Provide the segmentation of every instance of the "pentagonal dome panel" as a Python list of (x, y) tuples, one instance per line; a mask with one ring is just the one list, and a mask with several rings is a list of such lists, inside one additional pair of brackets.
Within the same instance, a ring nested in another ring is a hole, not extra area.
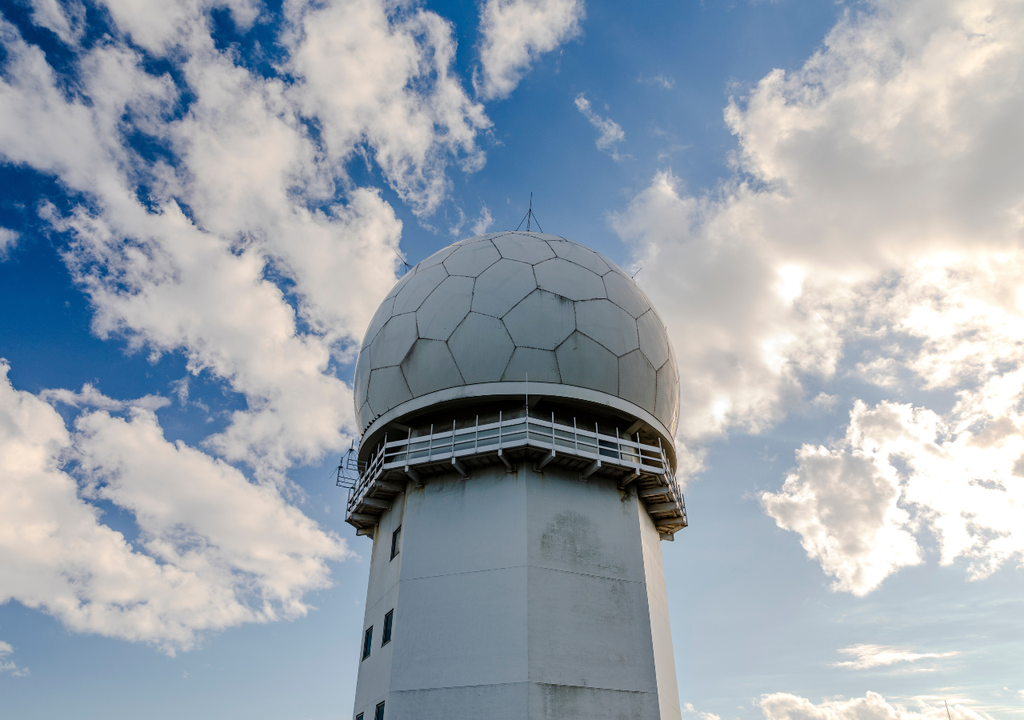
[(653, 414), (656, 408), (656, 373), (655, 369), (640, 350), (635, 350), (619, 358), (619, 394), (622, 398), (630, 401)]
[(586, 300), (606, 297), (604, 286), (600, 276), (581, 266), (559, 257), (536, 264), (534, 270), (539, 287), (572, 300)]
[(382, 367), (397, 365), (402, 362), (417, 338), (416, 320), (414, 313), (408, 313), (390, 318), (370, 345), (370, 366), (374, 369)]
[(612, 269), (610, 264), (604, 260), (601, 256), (590, 249), (568, 240), (563, 240), (548, 243), (553, 251), (560, 257), (587, 268), (601, 277)]
[(476, 277), (488, 267), (499, 260), (500, 256), (497, 250), (491, 242), (479, 242), (460, 247), (444, 260), (443, 264), (449, 274)]
[(474, 279), (460, 276), (449, 276), (422, 303), (416, 313), (419, 337), (427, 339), (447, 340), (458, 325), (469, 312), (473, 296)]
[(371, 374), (370, 372), (368, 398), (370, 406), (375, 415), (381, 415), (389, 409), (413, 398), (400, 368), (396, 366), (372, 370)]
[(576, 303), (576, 329), (598, 342), (618, 357), (638, 348), (639, 344), (635, 319), (610, 301), (602, 300), (583, 301)]
[(638, 318), (650, 309), (650, 305), (633, 280), (623, 273), (616, 271), (603, 276), (608, 298), (617, 305), (635, 318)]
[(668, 360), (670, 347), (667, 333), (660, 319), (652, 309), (640, 317), (637, 321), (639, 336), (640, 348), (655, 368), (659, 368)]
[(576, 385), (611, 394), (616, 396), (618, 389), (618, 360), (609, 350), (578, 332), (574, 332), (568, 339), (557, 348), (555, 352), (561, 377), (564, 384)]
[(502, 259), (482, 272), (477, 281), (481, 288), (481, 292), (474, 295), (472, 305), (472, 311), (501, 318), (536, 288), (532, 265), (514, 260)]
[(532, 264), (557, 257), (547, 242), (539, 241), (534, 236), (518, 233), (512, 233), (495, 238), (493, 242), (503, 257)]
[(395, 297), (395, 305), (392, 313), (396, 315), (416, 311), (429, 294), (449, 275), (441, 264), (432, 267), (416, 272)]
[(446, 342), (431, 340), (418, 340), (401, 365), (404, 376), (413, 395), (417, 397), (435, 391), (465, 384)]
[(511, 357), (502, 377), (503, 381), (517, 381), (557, 383), (561, 382), (555, 354), (553, 350), (542, 350), (534, 348), (517, 347)]
[(539, 289), (534, 291), (504, 316), (503, 321), (517, 347), (522, 346), (553, 350), (575, 330), (574, 303), (563, 297)]
[(452, 335), (448, 343), (457, 365), (466, 383), (499, 382), (515, 347), (500, 319), (472, 312), (466, 317)]

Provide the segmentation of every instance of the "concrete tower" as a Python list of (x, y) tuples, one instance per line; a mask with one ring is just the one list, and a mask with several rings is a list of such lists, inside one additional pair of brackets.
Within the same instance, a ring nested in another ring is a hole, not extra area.
[(465, 239), (440, 251), (411, 269), (387, 296), (370, 323), (356, 366), (355, 401), (362, 437), (348, 501), (347, 520), (373, 542), (354, 716), (357, 720), (676, 719), (680, 712), (659, 541), (686, 526), (685, 506), (675, 478), (674, 432), (678, 413), (678, 378), (673, 351), (660, 318), (632, 279), (609, 260), (577, 243), (550, 234), (506, 232)]

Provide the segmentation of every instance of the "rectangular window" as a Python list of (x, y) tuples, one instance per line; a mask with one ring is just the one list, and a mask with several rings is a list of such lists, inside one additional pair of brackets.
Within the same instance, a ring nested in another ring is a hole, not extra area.
[(364, 716), (364, 714), (362, 713), (360, 713), (356, 716), (355, 720), (363, 720)]
[(385, 704), (386, 703), (382, 702), (376, 706), (375, 720), (384, 720), (384, 712)]
[(362, 654), (362, 658), (365, 659), (370, 656), (371, 652), (373, 627), (371, 625), (365, 632), (363, 650)]
[(385, 614), (382, 638), (382, 647), (388, 643), (391, 639), (394, 609)]
[(391, 552), (391, 556), (390, 556), (392, 560), (399, 554), (400, 550), (400, 545), (401, 525), (394, 532), (392, 537)]

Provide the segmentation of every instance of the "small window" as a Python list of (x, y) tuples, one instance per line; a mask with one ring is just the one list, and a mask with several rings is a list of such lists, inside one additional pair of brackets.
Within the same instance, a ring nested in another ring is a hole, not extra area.
[(360, 713), (356, 716), (355, 720), (363, 720), (364, 716), (364, 714), (362, 713)]
[(376, 706), (375, 719), (373, 720), (384, 720), (384, 713), (385, 703), (381, 702)]
[(401, 525), (394, 532), (392, 537), (391, 552), (391, 556), (390, 556), (392, 560), (400, 553), (400, 547)]
[(362, 654), (362, 658), (365, 659), (370, 656), (371, 652), (373, 627), (371, 625), (365, 632), (363, 650)]
[(394, 609), (385, 614), (382, 638), (382, 647), (388, 643), (391, 639)]

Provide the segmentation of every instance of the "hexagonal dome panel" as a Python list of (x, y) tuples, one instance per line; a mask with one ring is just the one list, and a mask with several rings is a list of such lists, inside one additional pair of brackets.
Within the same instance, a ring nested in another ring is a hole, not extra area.
[(603, 281), (600, 276), (581, 266), (561, 258), (556, 258), (539, 263), (534, 266), (534, 271), (539, 287), (572, 300), (585, 300), (602, 298), (606, 297)]
[(419, 338), (442, 340), (447, 340), (458, 325), (469, 312), (473, 296), (474, 279), (460, 276), (450, 276), (443, 281), (423, 302), (416, 311)]
[(608, 349), (618, 357), (639, 348), (635, 319), (609, 300), (592, 300), (576, 302), (576, 325), (578, 330)]
[(574, 302), (544, 290), (535, 290), (503, 317), (504, 324), (516, 345), (542, 349), (553, 350), (575, 330)]
[(487, 291), (474, 294), (472, 302), (472, 311), (501, 318), (536, 288), (533, 270), (531, 264), (508, 259), (501, 259), (481, 273), (476, 281)]
[(456, 330), (447, 344), (466, 383), (495, 382), (500, 380), (515, 347), (500, 319), (475, 313), (469, 314)]
[(484, 270), (498, 261), (501, 257), (497, 250), (491, 242), (480, 242), (467, 245), (459, 248), (445, 259), (443, 263), (449, 274), (471, 277), (476, 277)]
[(550, 383), (583, 388), (617, 398), (653, 415), (672, 433), (678, 416), (678, 374), (665, 327), (640, 288), (614, 263), (586, 247), (557, 236), (539, 233), (501, 232), (466, 239), (438, 251), (409, 271), (391, 290), (369, 324), (356, 364), (354, 396), (361, 431), (381, 416), (416, 398), (452, 388), (490, 383)]

